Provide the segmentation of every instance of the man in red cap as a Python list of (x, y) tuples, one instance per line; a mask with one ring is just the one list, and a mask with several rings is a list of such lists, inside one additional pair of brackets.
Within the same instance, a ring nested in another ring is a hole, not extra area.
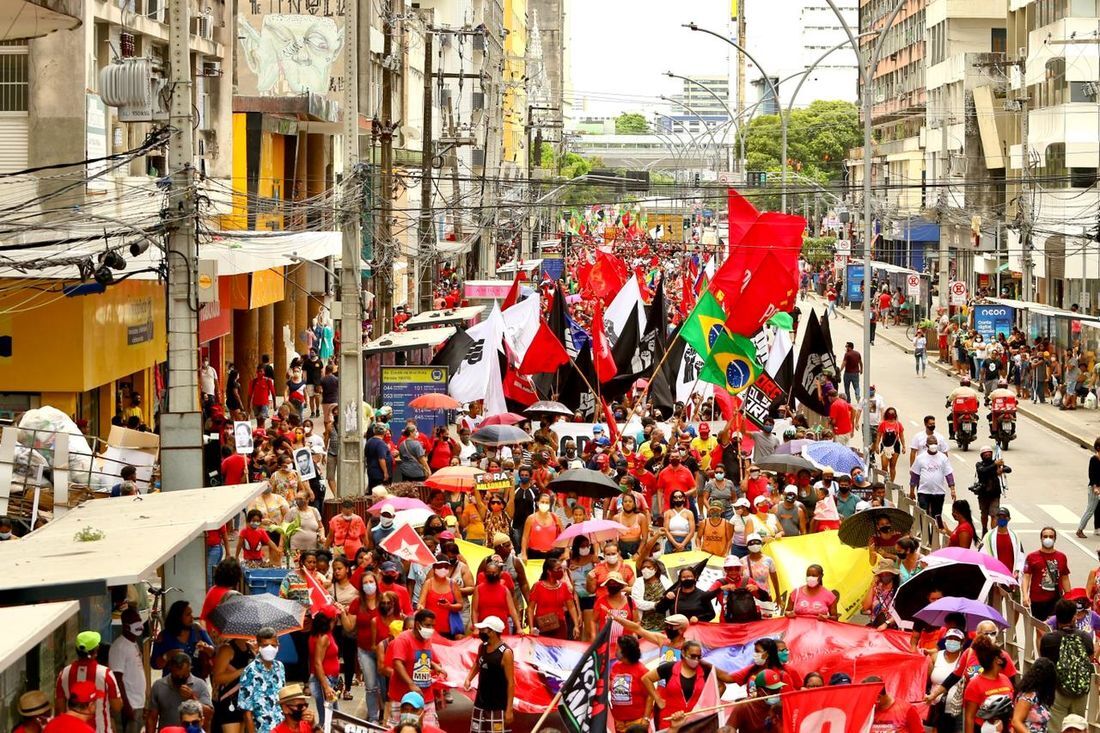
[(95, 717), (96, 701), (102, 695), (93, 681), (80, 681), (69, 685), (66, 703), (67, 710), (53, 718), (44, 728), (43, 733), (94, 733), (95, 729), (90, 723)]

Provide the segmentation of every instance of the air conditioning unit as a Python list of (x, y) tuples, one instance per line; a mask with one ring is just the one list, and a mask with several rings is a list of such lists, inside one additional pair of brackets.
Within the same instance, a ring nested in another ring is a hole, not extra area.
[(205, 40), (213, 40), (213, 17), (207, 14), (203, 14), (192, 19), (192, 33)]
[(474, 92), (472, 96), (472, 105), (473, 109), (478, 110), (482, 110), (485, 106), (485, 92)]
[(222, 76), (222, 71), (221, 62), (217, 60), (209, 60), (207, 61), (203, 61), (201, 76), (208, 77), (218, 77)]

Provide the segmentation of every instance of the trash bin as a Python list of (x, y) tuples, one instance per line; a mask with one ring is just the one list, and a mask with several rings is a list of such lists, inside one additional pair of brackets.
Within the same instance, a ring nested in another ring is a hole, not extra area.
[(289, 571), (285, 568), (246, 568), (244, 572), (245, 582), (249, 594), (269, 593), (278, 596), (280, 585)]

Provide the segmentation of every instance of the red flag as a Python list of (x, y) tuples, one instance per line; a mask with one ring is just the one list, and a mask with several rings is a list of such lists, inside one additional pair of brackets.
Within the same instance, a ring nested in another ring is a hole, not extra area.
[(729, 189), (729, 257), (713, 278), (710, 288), (726, 309), (731, 312), (721, 294), (731, 298), (745, 288), (749, 273), (754, 272), (766, 255), (770, 254), (788, 269), (796, 270), (806, 223), (805, 218), (773, 212), (761, 214), (737, 192)]
[(515, 304), (518, 300), (520, 291), (520, 270), (517, 268), (512, 284), (500, 308), (503, 311)]
[(581, 287), (584, 292), (606, 304), (619, 292), (626, 281), (629, 272), (625, 263), (613, 255), (597, 249), (596, 256), (596, 262), (586, 270), (579, 269), (578, 273), (582, 278), (580, 282)]
[(741, 294), (731, 299), (724, 294), (714, 293), (729, 317), (726, 322), (727, 329), (732, 333), (750, 337), (757, 332), (766, 321), (778, 312), (793, 309), (798, 290), (798, 269), (791, 269), (782, 264), (777, 257), (769, 253), (750, 271), (746, 272), (747, 282)]
[[(783, 733), (800, 733), (804, 731), (822, 731), (827, 730), (831, 733), (859, 733), (870, 729), (876, 703), (883, 687), (882, 683), (845, 685), (843, 694), (838, 694), (835, 687), (810, 688), (781, 694)], [(910, 716), (914, 716), (917, 710), (904, 700), (895, 700), (894, 704), (911, 709)], [(919, 724), (919, 715), (915, 715)], [(905, 725), (906, 730), (912, 729)]]
[(639, 265), (634, 267), (634, 276), (638, 282), (643, 301), (647, 303), (652, 299), (653, 293), (648, 286), (646, 280), (646, 275), (642, 267)]
[(503, 390), (505, 397), (526, 406), (530, 406), (538, 401), (538, 395), (529, 377), (522, 375), (509, 364), (503, 382)]
[(619, 436), (618, 427), (611, 409), (606, 400), (601, 397), (601, 405), (604, 418), (607, 423), (610, 441), (613, 447), (618, 442)]
[(562, 343), (556, 338), (545, 321), (541, 321), (537, 332), (526, 352), (518, 370), (520, 374), (554, 373), (559, 367), (568, 363), (569, 357)]
[(431, 551), (414, 529), (409, 524), (401, 524), (387, 537), (380, 542), (379, 546), (388, 553), (407, 561), (422, 565), (431, 565), (435, 559)]
[(331, 598), (317, 579), (308, 571), (303, 573), (306, 584), (308, 587), (310, 603), (310, 613), (315, 614), (323, 608), (332, 604)]
[(737, 409), (734, 404), (735, 396), (731, 395), (724, 389), (716, 389), (714, 392), (714, 399), (715, 403), (719, 408), (723, 419), (728, 421), (732, 419)]
[(617, 368), (604, 325), (603, 306), (601, 302), (597, 300), (594, 307), (591, 327), (592, 353), (597, 379), (602, 383), (609, 381), (616, 376)]
[(685, 318), (689, 315), (696, 305), (696, 295), (692, 279), (684, 267), (681, 271), (681, 288), (680, 311), (681, 315)]

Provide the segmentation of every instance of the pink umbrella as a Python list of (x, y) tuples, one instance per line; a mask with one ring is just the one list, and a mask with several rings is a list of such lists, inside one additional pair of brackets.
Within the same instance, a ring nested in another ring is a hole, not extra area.
[(962, 563), (979, 566), (987, 570), (991, 580), (996, 583), (1014, 586), (1018, 584), (1013, 575), (1013, 571), (1007, 567), (995, 557), (976, 550), (957, 547), (949, 547), (937, 550), (923, 557), (922, 561), (929, 567)]
[(498, 425), (516, 425), (524, 421), (530, 419), (525, 416), (510, 412), (507, 412), (490, 416), (484, 419), (479, 426)]
[(593, 519), (572, 525), (564, 530), (554, 543), (558, 546), (568, 545), (575, 537), (586, 536), (596, 542), (614, 539), (618, 537), (627, 530), (627, 527), (615, 521), (602, 519)]
[(367, 512), (374, 515), (380, 514), (383, 506), (390, 505), (394, 508), (395, 512), (411, 509), (425, 509), (432, 512), (431, 508), (419, 499), (407, 497), (393, 496), (372, 505), (367, 509)]

